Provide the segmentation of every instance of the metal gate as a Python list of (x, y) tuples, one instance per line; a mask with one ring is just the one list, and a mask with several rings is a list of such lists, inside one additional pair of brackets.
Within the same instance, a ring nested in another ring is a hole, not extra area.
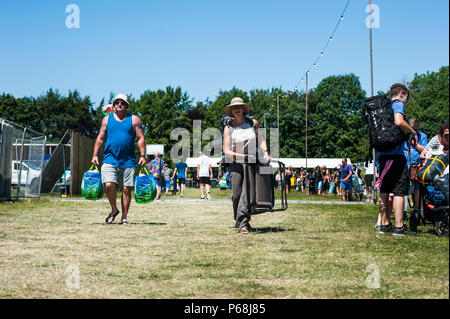
[(1, 121), (0, 140), (0, 200), (4, 200), (35, 197), (40, 197), (41, 179), (41, 174), (45, 164), (44, 158), (45, 154), (46, 136), (28, 128), (23, 127), (19, 125), (2, 119)]

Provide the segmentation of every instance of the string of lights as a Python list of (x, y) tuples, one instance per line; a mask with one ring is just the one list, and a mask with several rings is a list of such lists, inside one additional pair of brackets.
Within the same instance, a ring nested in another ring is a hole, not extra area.
[(300, 83), (304, 81), (306, 72), (307, 73), (311, 73), (310, 72), (312, 69), (317, 67), (318, 61), (319, 61), (321, 57), (323, 57), (331, 41), (333, 40), (335, 33), (344, 17), (346, 11), (349, 5), (350, 1), (351, 0), (348, 0), (343, 11), (342, 12), (338, 21), (333, 30), (326, 43), (320, 52), (320, 53), (313, 63), (307, 70), (304, 74), (300, 81), (299, 81), (295, 87), (295, 91), (298, 91), (298, 87)]

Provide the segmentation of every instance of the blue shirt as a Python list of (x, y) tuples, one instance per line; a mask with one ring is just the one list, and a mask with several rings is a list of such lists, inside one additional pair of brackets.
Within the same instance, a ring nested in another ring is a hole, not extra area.
[(341, 182), (347, 185), (352, 185), (353, 183), (353, 182), (352, 178), (350, 178), (346, 181), (345, 182), (343, 181), (352, 171), (352, 166), (348, 164), (345, 166), (341, 166)]
[(178, 178), (186, 178), (186, 174), (185, 174), (187, 166), (187, 164), (183, 162), (179, 162), (176, 164), (177, 174)]
[[(415, 149), (416, 148), (411, 147), (411, 160), (412, 164), (419, 164), (420, 152)], [(426, 134), (419, 131), (417, 132), (418, 140), (418, 144), (424, 146), (426, 146), (428, 143), (427, 135)]]
[(115, 119), (114, 114), (110, 114), (108, 117), (107, 130), (107, 140), (105, 145), (103, 162), (121, 168), (129, 168), (137, 166), (135, 151), (135, 142), (136, 136), (132, 124), (132, 115), (128, 114), (124, 121), (120, 122)]

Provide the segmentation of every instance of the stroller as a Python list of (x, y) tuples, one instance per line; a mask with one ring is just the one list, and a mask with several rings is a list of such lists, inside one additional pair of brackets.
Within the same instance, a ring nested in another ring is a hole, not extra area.
[(356, 201), (363, 201), (364, 199), (364, 188), (362, 180), (356, 175), (354, 175), (352, 176), (353, 184), (352, 190), (353, 194), (353, 200)]
[(420, 185), (420, 195), (423, 199), (424, 207), (424, 216), (420, 216), (415, 208), (411, 213), (410, 220), (410, 226), (411, 230), (416, 231), (418, 225), (422, 224), (423, 225), (429, 223), (434, 225), (436, 235), (441, 236), (449, 236), (449, 173), (441, 177), (438, 176), (427, 186)]
[(246, 195), (246, 203), (250, 214), (253, 215), (269, 212), (282, 211), (288, 209), (287, 202), (286, 188), (284, 182), (284, 176), (285, 166), (281, 161), (272, 160), (272, 162), (276, 162), (279, 164), (281, 173), (281, 207), (275, 209), (275, 198), (274, 194), (275, 186), (275, 178), (274, 178), (272, 166), (259, 164), (243, 164), (244, 172), (244, 180), (243, 182), (247, 190)]
[(223, 190), (227, 189), (228, 186), (227, 183), (226, 177), (222, 177), (220, 180), (219, 185), (220, 189)]

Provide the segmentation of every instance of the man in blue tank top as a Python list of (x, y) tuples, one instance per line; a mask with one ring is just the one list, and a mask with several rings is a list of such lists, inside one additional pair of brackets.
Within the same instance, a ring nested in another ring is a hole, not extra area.
[(134, 174), (137, 164), (135, 150), (135, 141), (137, 140), (140, 153), (139, 164), (141, 166), (145, 165), (146, 161), (145, 154), (145, 140), (142, 130), (140, 118), (127, 112), (129, 105), (126, 94), (118, 94), (113, 101), (113, 105), (116, 111), (114, 114), (109, 114), (103, 118), (100, 130), (94, 146), (93, 156), (91, 162), (96, 165), (99, 165), (98, 152), (106, 136), (106, 142), (104, 152), (103, 164), (101, 169), (102, 177), (102, 182), (105, 186), (107, 197), (111, 206), (111, 212), (106, 219), (107, 224), (113, 223), (114, 219), (119, 213), (116, 202), (117, 192), (116, 184), (118, 184), (120, 175), (123, 182), (123, 189), (121, 201), (122, 213), (121, 224), (127, 224), (127, 216), (131, 201), (131, 191), (134, 186)]

